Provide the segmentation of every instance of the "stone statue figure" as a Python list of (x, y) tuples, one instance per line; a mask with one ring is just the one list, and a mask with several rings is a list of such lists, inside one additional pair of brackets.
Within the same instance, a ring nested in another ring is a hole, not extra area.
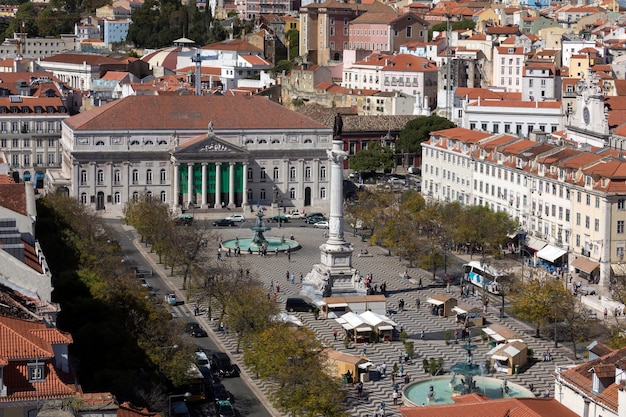
[(334, 124), (333, 133), (333, 137), (338, 137), (342, 134), (343, 124), (342, 116), (338, 113), (337, 113), (335, 117)]
[(213, 127), (213, 123), (211, 120), (208, 125), (208, 129), (209, 133), (213, 133), (214, 128)]

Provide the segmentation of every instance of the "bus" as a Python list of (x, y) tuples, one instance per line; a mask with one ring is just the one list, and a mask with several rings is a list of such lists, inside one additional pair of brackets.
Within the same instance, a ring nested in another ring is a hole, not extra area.
[(503, 279), (507, 277), (507, 272), (497, 270), (487, 265), (477, 261), (471, 261), (463, 265), (464, 271), (464, 281), (470, 282), (474, 285), (480, 288), (483, 288), (487, 291), (493, 294), (500, 295), (500, 287), (498, 283), (498, 279)]
[(187, 374), (187, 387), (188, 391), (191, 395), (187, 397), (187, 401), (192, 402), (199, 402), (205, 400), (205, 389), (204, 376), (196, 364), (192, 363)]

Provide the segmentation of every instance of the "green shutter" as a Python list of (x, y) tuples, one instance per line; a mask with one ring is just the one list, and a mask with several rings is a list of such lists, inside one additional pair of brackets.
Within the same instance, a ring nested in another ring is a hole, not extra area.
[(243, 176), (246, 175), (243, 168), (243, 164), (236, 164), (235, 167), (235, 192), (240, 193), (245, 192), (245, 190), (243, 190)]
[(215, 191), (215, 184), (216, 180), (215, 169), (215, 164), (208, 164), (207, 168), (208, 172), (208, 192), (214, 195)]

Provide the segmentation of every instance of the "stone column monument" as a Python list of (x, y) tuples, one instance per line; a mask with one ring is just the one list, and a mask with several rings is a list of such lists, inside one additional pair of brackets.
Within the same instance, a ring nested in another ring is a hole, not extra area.
[(305, 277), (301, 294), (315, 300), (331, 296), (366, 295), (365, 283), (352, 266), (352, 246), (344, 240), (343, 189), (343, 162), (347, 157), (347, 152), (343, 151), (343, 142), (341, 138), (342, 120), (338, 114), (335, 120), (334, 136), (332, 143), (332, 149), (326, 152), (331, 163), (330, 178), (330, 198), (329, 231), (327, 242), (320, 246), (321, 259)]

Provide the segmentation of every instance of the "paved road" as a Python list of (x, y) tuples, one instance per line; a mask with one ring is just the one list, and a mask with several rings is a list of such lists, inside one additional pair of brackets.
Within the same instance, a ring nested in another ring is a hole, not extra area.
[[(432, 295), (445, 292), (444, 278), (432, 279), (432, 273), (409, 267), (396, 257), (387, 256), (387, 251), (364, 243), (350, 232), (344, 236), (354, 246), (353, 266), (363, 274), (373, 274), (375, 284), (388, 283), (388, 307), (396, 308), (400, 299), (406, 300), (405, 311), (394, 314), (393, 319), (398, 322), (415, 342), (416, 360), (405, 366), (405, 371), (418, 380), (423, 374), (421, 358), (442, 357), (446, 368), (464, 359), (464, 352), (456, 345), (446, 345), (443, 339), (444, 330), (457, 328), (453, 318), (434, 318), (423, 302)], [(286, 297), (298, 295), (301, 287), (298, 279), (294, 285), (285, 280), (286, 271), (305, 275), (320, 258), (319, 246), (324, 242), (323, 230), (314, 229), (300, 221), (295, 221), (266, 233), (277, 237), (293, 233), (303, 248), (292, 254), (290, 262), (285, 255), (262, 257), (244, 254), (240, 259), (226, 258), (222, 262), (242, 261), (248, 264), (250, 269), (258, 272), (263, 282), (269, 286), (272, 280), (281, 283), (280, 301), (283, 306)], [(500, 322), (517, 332), (539, 356), (541, 352), (551, 350), (554, 362), (538, 362), (521, 374), (507, 377), (508, 381), (527, 386), (532, 383), (539, 392), (553, 386), (552, 372), (555, 366), (574, 364), (571, 351), (561, 346), (555, 350), (552, 341), (534, 338), (534, 329), (509, 317), (500, 318), (500, 304), (494, 299), (487, 313), (487, 319), (491, 322)], [(391, 404), (391, 380), (387, 379), (365, 383), (364, 398), (356, 398), (355, 391), (347, 400), (354, 416), (371, 416), (373, 411), (381, 401)], [(334, 320), (315, 320), (311, 313), (296, 313), (305, 325), (314, 330), (327, 345), (337, 350), (353, 354), (360, 354), (360, 349), (345, 349), (341, 341), (334, 341), (332, 335), (334, 330), (342, 331), (340, 327)], [(377, 365), (384, 362), (390, 366), (397, 361), (403, 345), (399, 342), (388, 342), (377, 344), (369, 344), (367, 348), (367, 358)], [(249, 220), (240, 228), (222, 228), (218, 230), (223, 239), (251, 237), (252, 232), (246, 229), (253, 223)], [(243, 355), (236, 353), (236, 339), (230, 335), (213, 335), (218, 338), (219, 345), (241, 364)], [(474, 358), (478, 363), (485, 360), (489, 346), (480, 342)], [(242, 365), (243, 377), (254, 384), (256, 390), (267, 393), (267, 387), (249, 377)], [(182, 279), (169, 277), (170, 282), (183, 297)], [(399, 416), (394, 406), (389, 406), (387, 416)], [(371, 257), (358, 257), (360, 250), (367, 248)], [(421, 309), (415, 308), (415, 299), (418, 295), (422, 301)], [(400, 276), (407, 269), (411, 278), (405, 281)], [(418, 290), (416, 283), (421, 276), (424, 289)], [(147, 254), (152, 260), (152, 267), (159, 268), (154, 261), (156, 256)], [(285, 416), (275, 410), (271, 410), (271, 416)], [(425, 340), (420, 340), (419, 335), (422, 329), (425, 333)], [(479, 305), (479, 300), (467, 299), (465, 301)], [(479, 335), (479, 329), (473, 329), (473, 335)], [(458, 294), (459, 289), (453, 286), (453, 291)], [(204, 316), (200, 320), (208, 324)], [(456, 260), (457, 267), (462, 261)], [(218, 242), (214, 242), (216, 252)]]
[[(124, 260), (137, 266), (140, 271), (145, 271), (144, 277), (152, 287), (158, 291), (157, 297), (176, 289), (169, 280), (163, 279), (162, 268), (154, 268), (154, 263), (150, 261), (149, 254), (144, 253), (144, 245), (136, 245), (136, 235), (132, 229), (122, 225), (118, 219), (105, 219), (106, 223), (111, 226), (121, 247), (125, 254)], [(262, 402), (248, 384), (243, 382), (242, 378), (228, 378), (220, 381), (234, 397), (236, 409), (244, 416), (259, 417), (269, 417), (273, 415), (264, 407)], [(207, 321), (193, 316), (192, 305), (182, 303), (171, 307), (173, 317), (185, 323), (191, 321), (199, 321), (208, 331)], [(213, 337), (207, 338), (198, 338), (194, 340), (199, 347), (210, 352), (224, 350), (220, 343)], [(210, 400), (202, 404), (190, 405), (190, 411), (193, 416), (203, 416), (214, 415), (215, 411)]]

